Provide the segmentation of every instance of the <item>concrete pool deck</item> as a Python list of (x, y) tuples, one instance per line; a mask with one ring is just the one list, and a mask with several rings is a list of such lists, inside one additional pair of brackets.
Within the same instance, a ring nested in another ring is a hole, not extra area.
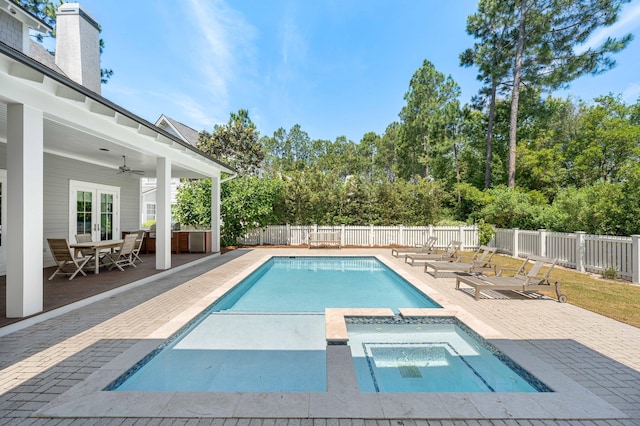
[[(475, 301), (469, 292), (455, 290), (455, 281), (450, 278), (437, 279), (390, 256), (391, 249), (344, 249), (340, 250), (276, 249), (259, 248), (232, 259), (226, 254), (179, 273), (181, 279), (171, 275), (9, 334), (0, 338), (0, 424), (84, 424), (90, 422), (102, 424), (183, 424), (276, 425), (288, 418), (288, 425), (313, 424), (359, 425), (376, 421), (371, 425), (415, 424), (508, 425), (558, 424), (563, 425), (640, 425), (640, 330), (579, 308), (547, 299), (500, 298)], [(99, 384), (124, 371), (246, 275), (264, 259), (273, 255), (376, 255), (411, 282), (417, 283), (431, 297), (463, 319), (472, 328), (490, 339), (513, 358), (559, 392), (532, 397), (528, 394), (363, 394), (358, 392), (347, 373), (351, 359), (339, 345), (327, 351), (329, 388), (328, 394), (246, 394), (206, 393), (188, 394), (158, 393), (150, 395), (129, 393), (125, 401), (112, 396), (117, 393), (100, 392)], [(184, 275), (192, 277), (184, 283)]]

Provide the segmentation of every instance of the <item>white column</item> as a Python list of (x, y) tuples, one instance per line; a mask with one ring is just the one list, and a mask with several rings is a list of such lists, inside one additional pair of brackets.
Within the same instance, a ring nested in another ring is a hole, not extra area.
[(220, 240), (221, 235), (220, 231), (221, 221), (220, 216), (221, 196), (220, 180), (219, 175), (211, 178), (212, 183), (211, 186), (211, 232), (212, 236), (211, 243), (211, 250), (215, 253), (220, 252), (221, 245)]
[(640, 235), (632, 235), (632, 284), (640, 284)]
[(171, 215), (170, 211), (171, 203), (171, 160), (167, 158), (158, 158), (156, 166), (156, 176), (157, 180), (156, 199), (157, 208), (156, 215), (156, 269), (161, 270), (169, 269), (171, 266), (171, 237), (172, 233), (171, 226)]
[(25, 105), (9, 103), (7, 113), (7, 223), (5, 227), (7, 243), (7, 317), (16, 318), (28, 316), (42, 311), (43, 307), (43, 204), (43, 112)]

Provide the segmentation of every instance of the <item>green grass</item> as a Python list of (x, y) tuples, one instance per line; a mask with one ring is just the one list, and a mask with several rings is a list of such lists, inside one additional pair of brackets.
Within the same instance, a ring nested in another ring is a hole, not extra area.
[[(551, 281), (560, 281), (562, 292), (568, 296), (568, 303), (640, 328), (640, 286), (633, 285), (626, 281), (618, 280), (608, 280), (556, 266), (551, 273)], [(517, 268), (521, 265), (522, 260), (496, 254), (492, 259), (498, 267)], [(555, 291), (551, 288), (550, 291), (541, 292), (555, 298)]]

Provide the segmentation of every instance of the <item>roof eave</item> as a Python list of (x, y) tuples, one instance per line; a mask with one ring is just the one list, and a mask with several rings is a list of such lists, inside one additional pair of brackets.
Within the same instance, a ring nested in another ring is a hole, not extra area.
[(188, 143), (127, 110), (70, 79), (60, 74), (5, 44), (0, 41), (0, 53), (12, 59), (41, 73), (47, 77), (52, 79), (72, 89), (114, 111), (163, 136), (210, 161), (214, 162), (220, 167), (222, 172), (232, 174), (237, 172), (235, 169), (212, 157)]
[(53, 28), (47, 24), (42, 20), (34, 15), (22, 6), (9, 0), (5, 0), (6, 5), (6, 9), (10, 15), (20, 15), (23, 19), (20, 21), (26, 22), (29, 27), (30, 28), (38, 32), (45, 33), (53, 31)]

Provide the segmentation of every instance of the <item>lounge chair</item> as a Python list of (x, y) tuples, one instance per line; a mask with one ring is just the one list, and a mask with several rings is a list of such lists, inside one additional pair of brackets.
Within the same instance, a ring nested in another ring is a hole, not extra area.
[(401, 255), (405, 255), (411, 253), (432, 253), (434, 250), (434, 246), (437, 241), (437, 237), (429, 237), (424, 244), (413, 247), (393, 248), (391, 253), (393, 257), (398, 257)]
[[(551, 272), (558, 260), (539, 256), (532, 256), (525, 259), (523, 263), (513, 276), (504, 276), (505, 269), (499, 271), (497, 275), (492, 277), (458, 274), (456, 280), (456, 289), (460, 289), (460, 284), (465, 284), (475, 289), (475, 300), (479, 300), (481, 291), (484, 290), (506, 290), (527, 292), (531, 291), (548, 290), (554, 285), (558, 301), (562, 303), (568, 302), (567, 296), (561, 293), (560, 283), (557, 281), (552, 284), (549, 278)], [(527, 266), (530, 260), (534, 262), (527, 273)], [(544, 266), (549, 266), (545, 273), (541, 273)]]
[(415, 266), (417, 261), (421, 264), (428, 261), (456, 261), (458, 252), (460, 249), (463, 242), (457, 241), (451, 241), (443, 252), (437, 253), (419, 253), (407, 254), (405, 257), (405, 263), (409, 263), (411, 266)]
[(57, 274), (66, 275), (70, 275), (69, 280), (72, 280), (79, 273), (86, 277), (86, 273), (81, 269), (93, 258), (93, 254), (89, 256), (75, 257), (70, 249), (69, 244), (66, 238), (60, 239), (56, 239), (48, 238), (47, 241), (52, 255), (57, 265), (57, 269), (47, 280), (52, 280)]
[(429, 268), (433, 270), (433, 275), (435, 278), (439, 278), (441, 272), (466, 272), (470, 273), (477, 272), (482, 272), (488, 270), (493, 270), (495, 274), (495, 266), (491, 262), (492, 257), (496, 253), (497, 248), (482, 245), (477, 249), (472, 258), (465, 260), (465, 257), (460, 257), (455, 261), (430, 261), (426, 262), (424, 272), (428, 272)]
[(127, 234), (125, 237), (119, 250), (115, 254), (107, 253), (107, 255), (111, 262), (109, 269), (110, 270), (116, 267), (121, 271), (124, 271), (123, 266), (130, 266), (137, 267), (134, 263), (134, 252), (137, 242), (138, 236), (136, 232), (132, 234)]

